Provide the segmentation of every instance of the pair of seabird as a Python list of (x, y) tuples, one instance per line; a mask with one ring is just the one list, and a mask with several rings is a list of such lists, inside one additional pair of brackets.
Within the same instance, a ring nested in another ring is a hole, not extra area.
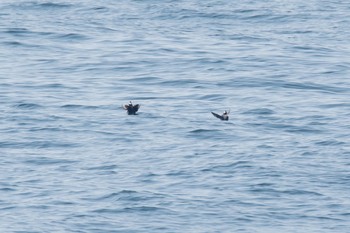
[[(131, 103), (123, 105), (123, 107), (126, 111), (127, 109), (127, 114), (130, 115), (136, 115), (136, 114), (140, 107), (140, 104), (133, 105), (131, 101), (129, 102)], [(229, 115), (228, 117), (229, 112), (225, 111), (222, 115), (216, 114), (218, 113), (211, 112), (214, 116), (222, 120), (228, 121), (229, 119)]]

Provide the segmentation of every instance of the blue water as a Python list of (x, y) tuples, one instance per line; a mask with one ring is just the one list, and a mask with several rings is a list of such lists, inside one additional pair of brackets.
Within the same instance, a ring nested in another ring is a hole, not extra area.
[[(131, 232), (154, 232), (165, 233), (184, 232), (309, 233), (350, 232), (350, 8), (348, 2), (337, 0), (284, 1), (144, 0), (79, 0), (75, 1), (61, 0), (3, 0), (0, 6), (0, 232)], [(131, 101), (142, 104), (138, 116), (128, 116), (121, 106)], [(213, 117), (211, 111), (220, 113), (230, 109), (230, 120), (225, 122)]]

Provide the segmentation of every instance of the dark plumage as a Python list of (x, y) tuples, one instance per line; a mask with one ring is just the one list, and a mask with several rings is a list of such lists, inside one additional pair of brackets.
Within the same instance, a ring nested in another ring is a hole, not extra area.
[(127, 109), (127, 114), (130, 115), (136, 115), (136, 112), (139, 110), (140, 106), (139, 104), (133, 105), (131, 101), (129, 102), (131, 103), (123, 105), (123, 107), (126, 111)]
[(211, 112), (214, 116), (222, 120), (228, 121), (229, 119), (229, 115), (228, 117), (229, 112), (225, 111), (222, 115), (216, 114), (218, 113)]

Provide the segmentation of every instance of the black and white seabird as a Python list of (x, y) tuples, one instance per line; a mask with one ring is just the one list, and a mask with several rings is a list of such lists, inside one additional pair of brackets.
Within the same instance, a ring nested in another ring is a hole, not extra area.
[(214, 116), (222, 120), (228, 121), (229, 119), (229, 115), (228, 117), (229, 112), (225, 111), (222, 115), (216, 114), (218, 113), (211, 112)]
[(126, 111), (127, 109), (127, 114), (130, 115), (136, 115), (136, 112), (139, 110), (140, 106), (139, 104), (133, 105), (131, 101), (129, 102), (131, 103), (123, 105), (123, 107)]

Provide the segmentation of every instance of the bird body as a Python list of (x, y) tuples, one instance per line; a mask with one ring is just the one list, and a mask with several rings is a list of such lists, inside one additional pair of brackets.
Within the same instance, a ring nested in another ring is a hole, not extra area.
[(127, 109), (127, 114), (130, 115), (136, 115), (136, 112), (139, 110), (140, 106), (139, 104), (133, 105), (131, 101), (129, 102), (131, 103), (123, 105), (123, 107), (126, 111)]
[(216, 114), (218, 113), (211, 112), (214, 116), (222, 120), (228, 121), (229, 119), (229, 115), (228, 117), (229, 112), (225, 111), (222, 115)]

